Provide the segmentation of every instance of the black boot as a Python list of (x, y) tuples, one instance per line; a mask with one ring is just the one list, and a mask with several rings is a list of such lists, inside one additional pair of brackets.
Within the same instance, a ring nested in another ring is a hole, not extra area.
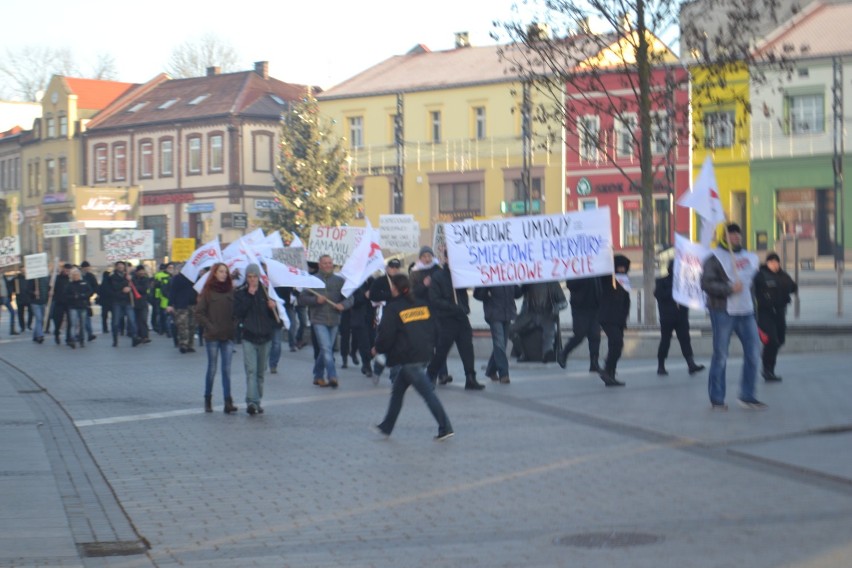
[(206, 413), (211, 413), (213, 412), (212, 403), (212, 396), (205, 396), (204, 399), (204, 409)]
[(232, 397), (227, 397), (225, 400), (224, 410), (223, 408), (224, 413), (229, 414), (237, 411), (238, 409), (233, 403)]
[(691, 376), (705, 369), (705, 365), (696, 364), (693, 357), (687, 357), (686, 360), (688, 364), (688, 371)]
[(606, 369), (600, 371), (599, 375), (606, 387), (618, 387), (625, 386), (625, 383), (617, 380), (615, 377), (615, 369)]
[(481, 390), (485, 388), (485, 385), (477, 382), (475, 373), (465, 374), (466, 381), (465, 384), (465, 390)]
[(566, 369), (568, 353), (567, 348), (563, 348), (558, 354), (556, 360), (558, 364), (562, 369)]
[(599, 364), (598, 356), (599, 355), (595, 354), (590, 356), (590, 362), (589, 373), (601, 373), (602, 369)]
[(659, 359), (658, 362), (657, 376), (668, 376), (668, 373), (666, 369), (664, 364), (665, 360), (663, 359)]
[(451, 375), (447, 374), (448, 375), (439, 375), (437, 379), (438, 383), (442, 385), (444, 385), (453, 382), (453, 378)]

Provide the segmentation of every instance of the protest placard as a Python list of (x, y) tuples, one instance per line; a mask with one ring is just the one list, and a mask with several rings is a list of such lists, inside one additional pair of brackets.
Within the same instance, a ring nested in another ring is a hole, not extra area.
[(348, 226), (342, 227), (335, 227), (312, 225), (307, 255), (307, 261), (317, 262), (321, 256), (326, 255), (331, 256), (335, 265), (342, 266), (349, 257), (365, 233), (365, 228)]
[(284, 264), (307, 271), (307, 257), (305, 249), (302, 247), (288, 247), (280, 248), (276, 247), (271, 249), (273, 259)]
[(38, 253), (36, 254), (26, 255), (24, 258), (24, 263), (27, 281), (28, 280), (45, 277), (49, 277), (48, 258), (47, 253)]
[(544, 216), (526, 216), (500, 220), (472, 221), (444, 224), (444, 231), (453, 283), (456, 288), (483, 286), (492, 286), (584, 278), (614, 273), (609, 207), (599, 209)]
[(672, 295), (675, 302), (693, 309), (705, 309), (704, 293), (701, 287), (701, 279), (703, 271), (703, 263), (711, 253), (710, 249), (701, 244), (693, 242), (683, 236), (675, 234), (675, 253), (673, 271), (673, 286)]
[(432, 250), (433, 248), (435, 258), (441, 263), (447, 258), (446, 253), (447, 255), (444, 227), (444, 223), (437, 223), (435, 226), (432, 245)]
[(383, 251), (387, 251), (407, 253), (417, 252), (420, 247), (420, 227), (413, 215), (405, 214), (379, 215), (380, 225), (379, 229), (381, 237), (380, 243)]
[(17, 264), (21, 263), (20, 250), (19, 236), (8, 236), (6, 237), (0, 238), (0, 267)]
[(150, 259), (154, 258), (154, 239), (153, 230), (123, 230), (104, 235), (104, 252), (107, 260), (111, 263), (119, 261)]
[(196, 247), (196, 240), (193, 238), (174, 238), (172, 241), (172, 253), (171, 260), (174, 262), (183, 262), (189, 259)]

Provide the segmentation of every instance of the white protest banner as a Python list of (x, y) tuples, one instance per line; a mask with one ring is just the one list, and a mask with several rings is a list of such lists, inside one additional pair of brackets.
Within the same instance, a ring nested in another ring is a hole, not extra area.
[(420, 247), (420, 227), (413, 215), (407, 214), (379, 215), (380, 224), (379, 229), (381, 237), (380, 243), (383, 250), (406, 253), (417, 252)]
[(73, 221), (71, 222), (49, 223), (43, 225), (43, 230), (44, 238), (55, 238), (86, 235), (86, 224), (82, 221)]
[(554, 215), (517, 217), (509, 219), (445, 223), (444, 231), (454, 287), (461, 288), (576, 279), (614, 273), (614, 268), (609, 207)]
[(446, 251), (445, 229), (443, 223), (437, 223), (435, 226), (432, 245), (432, 250), (433, 248), (435, 258), (441, 262), (448, 257), (446, 255), (447, 249)]
[(676, 234), (675, 239), (675, 253), (673, 269), (673, 299), (679, 304), (694, 309), (705, 309), (704, 293), (701, 287), (701, 279), (703, 271), (703, 262), (712, 253), (707, 247)]
[(46, 277), (50, 275), (48, 264), (48, 257), (47, 253), (39, 253), (35, 254), (27, 255), (24, 258), (24, 263), (27, 280)]
[(266, 259), (267, 273), (270, 281), (270, 285), (274, 287), (281, 286), (317, 288), (325, 288), (325, 283), (320, 279), (299, 268), (285, 265), (273, 259)]
[(281, 263), (307, 271), (307, 258), (305, 249), (301, 247), (287, 247), (283, 248), (273, 248), (271, 258)]
[(181, 274), (194, 283), (198, 278), (198, 274), (200, 270), (222, 260), (222, 253), (219, 240), (216, 238), (195, 250), (181, 269)]
[(107, 261), (111, 263), (120, 261), (150, 259), (154, 258), (154, 230), (137, 230), (120, 230), (103, 236), (104, 250)]
[(21, 263), (20, 250), (19, 236), (8, 236), (6, 237), (0, 238), (0, 267), (17, 264)]
[(309, 245), (307, 252), (307, 261), (317, 262), (321, 256), (328, 255), (332, 257), (334, 265), (341, 266), (345, 263), (365, 233), (366, 229), (362, 227), (334, 227), (313, 225), (311, 231)]

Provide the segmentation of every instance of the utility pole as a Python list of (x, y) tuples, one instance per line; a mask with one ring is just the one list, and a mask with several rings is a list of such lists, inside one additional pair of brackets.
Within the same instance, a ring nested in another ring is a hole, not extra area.
[(396, 102), (396, 113), (394, 117), (394, 131), (396, 154), (396, 165), (393, 183), (393, 214), (402, 214), (404, 206), (404, 151), (405, 147), (404, 138), (404, 101), (402, 93), (397, 93)]
[(529, 215), (532, 211), (531, 182), (532, 142), (532, 132), (531, 89), (529, 82), (524, 82), (522, 88), (522, 104), (521, 108), (522, 128), (522, 177), (521, 181), (522, 185), (524, 200), (524, 214)]
[(843, 131), (843, 74), (842, 59), (835, 55), (832, 59), (833, 69), (832, 101), (833, 117), (833, 159), (835, 206), (835, 266), (837, 274), (837, 317), (843, 316), (843, 277), (845, 258), (845, 248), (844, 219), (845, 215), (844, 202), (843, 163), (844, 150)]

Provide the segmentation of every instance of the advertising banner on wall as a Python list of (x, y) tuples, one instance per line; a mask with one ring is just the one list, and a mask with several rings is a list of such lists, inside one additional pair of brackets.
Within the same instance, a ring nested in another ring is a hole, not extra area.
[(129, 187), (85, 187), (75, 186), (73, 190), (75, 198), (75, 212), (76, 220), (83, 222), (87, 228), (128, 228), (135, 229), (137, 225), (139, 188), (135, 186)]

